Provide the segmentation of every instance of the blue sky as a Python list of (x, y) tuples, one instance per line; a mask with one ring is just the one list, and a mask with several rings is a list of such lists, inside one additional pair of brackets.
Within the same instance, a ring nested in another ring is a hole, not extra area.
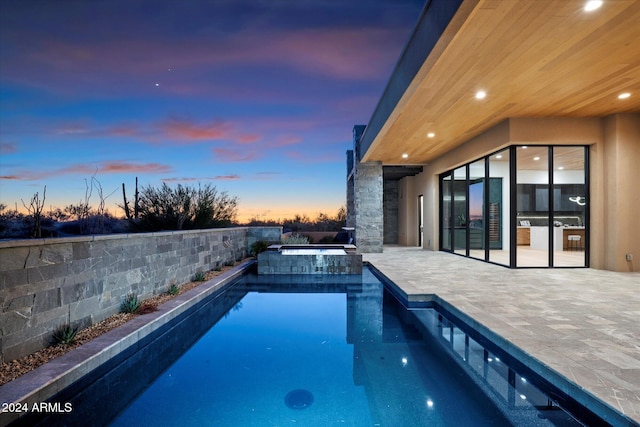
[[(24, 0), (0, 2), (0, 202), (12, 208), (46, 187), (46, 207), (61, 207), (84, 200), (86, 184), (94, 174), (104, 191), (110, 211), (119, 216), (123, 214), (114, 204), (122, 203), (121, 183), (132, 193), (136, 175), (141, 186), (208, 183), (239, 198), (239, 220), (255, 217), (284, 218), (300, 212), (313, 217), (320, 211), (333, 215), (345, 202), (345, 151), (351, 147), (351, 127), (368, 121), (420, 13), (424, 1), (408, 0), (289, 0), (150, 1), (146, 0)], [(95, 193), (89, 203), (95, 206), (100, 202)]]

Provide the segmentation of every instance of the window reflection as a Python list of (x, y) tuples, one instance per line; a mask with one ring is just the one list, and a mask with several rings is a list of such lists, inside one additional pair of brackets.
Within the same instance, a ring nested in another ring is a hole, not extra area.
[(486, 223), (485, 216), (484, 196), (485, 188), (485, 163), (483, 159), (471, 164), (469, 168), (469, 213), (468, 217), (469, 223), (469, 253), (471, 257), (485, 259), (485, 244), (484, 240)]
[(489, 161), (489, 172), (490, 178), (488, 223), (489, 227), (489, 246), (490, 252), (489, 261), (509, 266), (510, 262), (510, 170), (510, 161), (509, 150), (507, 149), (490, 156)]

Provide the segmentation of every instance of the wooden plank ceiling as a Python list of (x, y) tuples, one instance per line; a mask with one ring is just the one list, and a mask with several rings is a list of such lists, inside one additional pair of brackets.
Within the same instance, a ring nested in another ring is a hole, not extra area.
[[(640, 0), (604, 0), (602, 7), (592, 12), (584, 12), (585, 0), (466, 0), (452, 21), (458, 23), (456, 28), (447, 30), (432, 53), (427, 59), (363, 157), (364, 161), (380, 160), (385, 164), (424, 164), (510, 117), (598, 117), (615, 113), (640, 111)], [(474, 96), (479, 89), (486, 92), (486, 98), (478, 101)], [(617, 99), (623, 91), (632, 94), (628, 99)], [(402, 153), (408, 153), (408, 158), (402, 159)]]

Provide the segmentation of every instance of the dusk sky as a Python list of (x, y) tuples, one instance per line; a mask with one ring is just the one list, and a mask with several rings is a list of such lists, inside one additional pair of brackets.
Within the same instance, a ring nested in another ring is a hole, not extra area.
[[(131, 199), (137, 175), (140, 186), (210, 183), (239, 199), (238, 219), (290, 217), (299, 212), (314, 218), (319, 211), (333, 215), (345, 202), (345, 151), (351, 148), (352, 125), (367, 123), (421, 12), (423, 0), (187, 0), (183, 1), (133, 0), (16, 0), (0, 2), (0, 203), (19, 208), (46, 185), (46, 209), (75, 204), (84, 199), (86, 183), (94, 174), (104, 189), (110, 213), (120, 217), (124, 213), (114, 205), (122, 203), (121, 183), (125, 183)], [(99, 201), (95, 193), (90, 201), (95, 208)]]

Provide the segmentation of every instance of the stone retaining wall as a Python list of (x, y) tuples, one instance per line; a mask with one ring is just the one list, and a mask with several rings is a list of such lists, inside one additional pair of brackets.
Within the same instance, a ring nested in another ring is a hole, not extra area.
[(82, 328), (98, 322), (118, 312), (125, 295), (134, 293), (143, 299), (166, 291), (172, 282), (178, 284), (190, 281), (196, 272), (204, 272), (245, 257), (256, 240), (279, 241), (282, 230), (278, 227), (241, 227), (236, 228), (63, 238), (8, 241), (0, 242), (0, 362), (12, 360), (41, 349), (50, 343), (52, 332), (59, 326), (67, 323)]

